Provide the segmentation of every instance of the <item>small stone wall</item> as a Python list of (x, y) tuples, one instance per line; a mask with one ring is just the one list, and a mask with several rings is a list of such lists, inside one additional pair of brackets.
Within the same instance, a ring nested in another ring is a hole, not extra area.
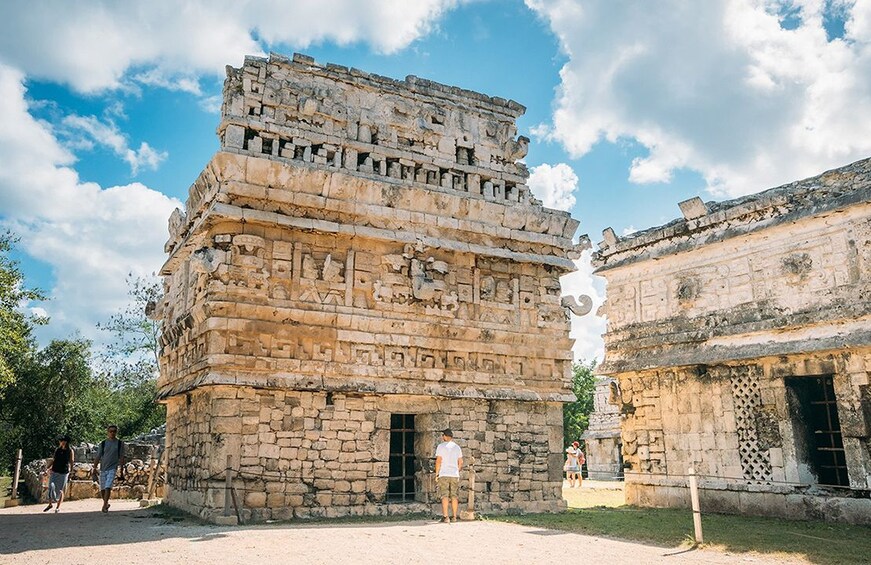
[[(152, 465), (151, 453), (154, 446), (124, 442), (127, 453), (127, 462), (124, 469), (125, 473), (124, 480), (116, 478), (112, 491), (113, 498), (128, 498), (141, 499), (147, 495), (148, 475)], [(65, 500), (74, 500), (99, 497), (99, 487), (97, 482), (92, 479), (93, 461), (97, 446), (89, 444), (83, 444), (78, 446), (74, 446), (76, 461), (88, 461), (75, 463), (65, 494)], [(21, 477), (31, 497), (39, 502), (48, 502), (48, 459), (40, 459), (31, 462), (22, 468)], [(164, 494), (164, 471), (156, 474), (155, 498), (162, 498)]]

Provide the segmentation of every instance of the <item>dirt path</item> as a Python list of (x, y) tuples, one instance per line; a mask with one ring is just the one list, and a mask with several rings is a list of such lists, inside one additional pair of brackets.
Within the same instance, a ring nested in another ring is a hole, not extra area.
[[(503, 564), (565, 562), (567, 555), (583, 554), (582, 563), (704, 563), (708, 564), (751, 563), (765, 564), (786, 562), (743, 555), (737, 556), (710, 551), (689, 552), (488, 521), (448, 524), (423, 521), (339, 524), (279, 524), (233, 528), (169, 521), (150, 509), (140, 509), (134, 501), (115, 501), (109, 514), (100, 513), (97, 499), (65, 503), (60, 513), (42, 514), (42, 506), (25, 506), (0, 510), (0, 563), (22, 565), (40, 564), (87, 565), (124, 562), (194, 565), (237, 564), (335, 564), (378, 563), (429, 564), (436, 562)], [(455, 558), (444, 560), (445, 551)]]

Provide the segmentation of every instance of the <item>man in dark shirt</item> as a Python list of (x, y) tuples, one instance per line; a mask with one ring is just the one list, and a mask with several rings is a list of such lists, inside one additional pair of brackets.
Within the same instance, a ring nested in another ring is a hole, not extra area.
[(123, 480), (124, 460), (124, 443), (117, 438), (117, 426), (111, 424), (107, 429), (107, 438), (100, 443), (94, 463), (94, 472), (96, 473), (98, 464), (100, 468), (99, 475), (99, 487), (103, 502), (102, 512), (108, 512), (110, 506), (109, 500), (113, 483), (117, 473), (119, 480)]
[(74, 453), (69, 446), (70, 436), (64, 436), (59, 439), (59, 444), (49, 465), (50, 474), (49, 485), (49, 505), (42, 511), (47, 512), (51, 509), (56, 501), (55, 512), (59, 512), (63, 499), (65, 487), (71, 470), (74, 463)]

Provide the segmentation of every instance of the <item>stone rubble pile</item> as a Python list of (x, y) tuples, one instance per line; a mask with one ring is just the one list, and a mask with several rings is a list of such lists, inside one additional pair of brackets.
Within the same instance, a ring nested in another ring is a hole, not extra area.
[[(126, 461), (123, 480), (116, 478), (113, 488), (113, 498), (126, 498), (141, 499), (146, 497), (150, 470), (163, 449), (165, 424), (129, 442), (125, 441)], [(75, 462), (68, 484), (64, 499), (71, 500), (99, 497), (98, 483), (92, 477), (94, 461), (99, 444), (82, 443), (71, 447), (75, 454)], [(48, 502), (48, 462), (50, 458), (33, 460), (22, 468), (21, 477), (31, 497), (40, 502)], [(161, 468), (155, 475), (154, 497), (162, 498), (164, 494), (165, 471)], [(144, 439), (153, 443), (144, 443)]]

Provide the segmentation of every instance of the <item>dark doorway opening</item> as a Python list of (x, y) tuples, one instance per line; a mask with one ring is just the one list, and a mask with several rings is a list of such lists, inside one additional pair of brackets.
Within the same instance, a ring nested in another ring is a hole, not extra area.
[(389, 468), (387, 496), (387, 501), (415, 501), (415, 414), (391, 414)]
[(792, 377), (785, 380), (791, 395), (794, 411), (800, 418), (796, 423), (796, 437), (799, 441), (804, 440), (804, 445), (800, 445), (798, 451), (806, 456), (807, 462), (813, 470), (820, 485), (833, 486), (850, 486), (832, 375), (819, 377)]

